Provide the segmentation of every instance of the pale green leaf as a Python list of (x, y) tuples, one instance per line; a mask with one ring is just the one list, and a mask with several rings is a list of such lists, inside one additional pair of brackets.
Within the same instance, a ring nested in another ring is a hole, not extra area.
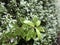
[(35, 38), (36, 36), (34, 29), (30, 29), (32, 30), (29, 30), (26, 36), (26, 40), (28, 41), (32, 38)]
[(33, 22), (35, 23), (38, 19), (39, 18), (35, 15), (33, 18)]
[(3, 6), (5, 5), (0, 4), (0, 12), (3, 12), (7, 11), (5, 7)]
[(26, 20), (25, 19), (24, 23), (33, 27), (34, 27), (34, 25), (32, 21)]
[(41, 32), (45, 32), (45, 31), (43, 27), (37, 27), (37, 29)]
[(36, 23), (36, 26), (39, 26), (41, 23), (42, 22), (38, 20)]
[(39, 39), (43, 38), (42, 37), (40, 32), (36, 27), (36, 32)]

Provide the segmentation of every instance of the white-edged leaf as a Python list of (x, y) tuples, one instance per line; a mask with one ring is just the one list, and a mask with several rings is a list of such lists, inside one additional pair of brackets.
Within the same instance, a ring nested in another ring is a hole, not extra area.
[(32, 21), (26, 20), (25, 19), (24, 23), (33, 27), (34, 27), (34, 25)]

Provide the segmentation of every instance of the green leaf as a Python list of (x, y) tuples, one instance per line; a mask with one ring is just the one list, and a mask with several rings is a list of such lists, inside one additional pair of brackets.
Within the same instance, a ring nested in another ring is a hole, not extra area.
[(42, 22), (38, 20), (36, 23), (36, 26), (39, 26), (41, 23)]
[(31, 38), (31, 31), (29, 30), (26, 36), (26, 41), (29, 41)]
[(32, 20), (34, 23), (38, 20), (38, 17), (35, 15)]
[(3, 4), (0, 4), (0, 12), (4, 12), (7, 11)]
[(26, 20), (25, 19), (24, 23), (33, 27), (34, 27), (34, 25), (32, 21)]
[(42, 37), (40, 32), (36, 27), (36, 32), (39, 39), (43, 38)]
[(26, 36), (26, 40), (29, 41), (32, 37), (34, 39), (36, 37), (36, 33), (35, 33), (34, 29), (30, 29), (32, 30), (29, 30)]
[(45, 32), (45, 31), (43, 27), (37, 27), (37, 29), (41, 32)]
[(19, 28), (14, 31), (14, 35), (17, 35), (22, 37), (23, 39), (25, 37), (25, 33), (23, 29), (21, 28)]
[(41, 23), (41, 21), (37, 19), (39, 18), (36, 16), (34, 16), (32, 20), (34, 24), (34, 25), (39, 26)]

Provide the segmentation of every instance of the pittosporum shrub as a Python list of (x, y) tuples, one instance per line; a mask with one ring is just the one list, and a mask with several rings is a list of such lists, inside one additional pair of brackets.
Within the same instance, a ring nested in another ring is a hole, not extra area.
[(57, 19), (55, 11), (56, 11), (55, 6), (54, 0), (0, 0), (0, 45), (52, 45), (55, 41), (56, 43), (55, 39), (56, 41), (55, 37), (56, 39), (57, 22)]

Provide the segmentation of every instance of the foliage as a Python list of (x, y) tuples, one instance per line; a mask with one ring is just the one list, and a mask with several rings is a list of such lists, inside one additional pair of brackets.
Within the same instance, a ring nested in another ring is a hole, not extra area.
[(32, 38), (34, 41), (33, 45), (52, 45), (53, 42), (55, 42), (56, 34), (57, 24), (57, 20), (55, 11), (55, 7), (54, 0), (53, 1), (51, 0), (0, 0), (0, 44), (3, 45), (16, 45), (22, 37), (25, 41), (28, 41)]

